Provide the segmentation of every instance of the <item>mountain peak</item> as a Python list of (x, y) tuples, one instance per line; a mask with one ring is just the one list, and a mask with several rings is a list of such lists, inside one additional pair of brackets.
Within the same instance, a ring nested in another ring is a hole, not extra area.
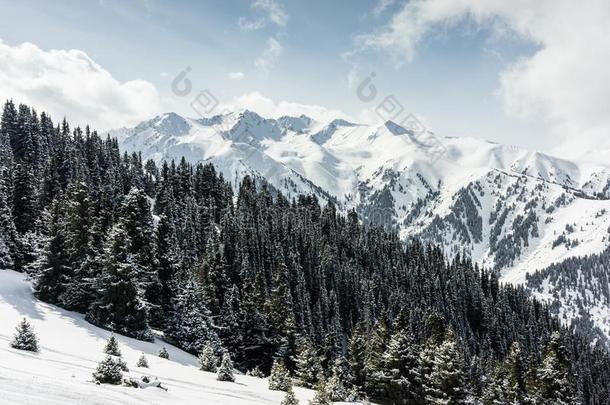
[(343, 119), (335, 119), (329, 123), (329, 126), (339, 127), (342, 126), (346, 126), (350, 127), (357, 126), (359, 125), (345, 120)]
[(181, 116), (173, 112), (169, 112), (158, 116), (148, 121), (145, 121), (141, 123), (135, 128), (136, 132), (142, 131), (150, 128), (159, 133), (172, 136), (180, 136), (189, 133), (191, 126), (187, 120)]
[(387, 120), (383, 125), (388, 131), (394, 135), (404, 135), (409, 133), (409, 131), (403, 127), (390, 120)]
[(277, 119), (278, 124), (284, 129), (289, 130), (300, 133), (306, 132), (304, 131), (309, 128), (314, 121), (313, 119), (303, 114), (297, 117), (285, 115)]

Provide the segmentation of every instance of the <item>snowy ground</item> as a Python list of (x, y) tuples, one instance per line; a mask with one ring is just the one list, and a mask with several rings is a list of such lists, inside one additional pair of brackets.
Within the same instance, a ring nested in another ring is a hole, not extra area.
[[(29, 285), (22, 274), (11, 271), (0, 270), (0, 404), (73, 405), (153, 404), (174, 405), (206, 404), (211, 405), (280, 404), (285, 393), (267, 390), (267, 380), (237, 374), (235, 383), (217, 382), (215, 374), (199, 371), (195, 357), (158, 340), (153, 343), (143, 342), (117, 335), (122, 353), (134, 377), (145, 375), (156, 377), (168, 388), (167, 392), (157, 388), (138, 389), (119, 386), (97, 385), (93, 383), (91, 374), (103, 356), (103, 347), (110, 333), (87, 323), (82, 315), (60, 309), (37, 300), (32, 296)], [(9, 345), (14, 333), (14, 328), (24, 316), (30, 321), (40, 340), (40, 353), (30, 353), (12, 349)], [(295, 388), (296, 393), (302, 404), (306, 404), (313, 396), (313, 391)], [(150, 369), (135, 368), (135, 364), (142, 352), (148, 357)], [(157, 357), (157, 353), (164, 344), (170, 355), (170, 361)]]

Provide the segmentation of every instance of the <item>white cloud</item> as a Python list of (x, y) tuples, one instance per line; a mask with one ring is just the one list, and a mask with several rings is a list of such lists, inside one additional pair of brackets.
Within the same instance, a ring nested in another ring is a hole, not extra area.
[(390, 7), (395, 3), (395, 0), (378, 0), (378, 2), (373, 10), (373, 15), (378, 16), (388, 9)]
[(542, 0), (538, 1), (518, 0), (415, 0), (408, 2), (380, 31), (358, 37), (356, 43), (358, 51), (374, 50), (388, 52), (397, 65), (412, 60), (418, 45), (437, 29), (468, 20), (480, 26), (495, 28), (495, 34), (516, 34), (538, 46), (536, 51), (509, 65), (500, 75), (500, 86), (498, 90), (508, 114), (525, 119), (544, 120), (555, 139), (555, 151), (569, 157), (579, 157), (591, 150), (610, 147), (610, 36), (610, 2), (603, 0), (576, 2), (569, 0)]
[(267, 46), (261, 55), (254, 61), (254, 65), (260, 69), (265, 73), (268, 73), (270, 69), (274, 67), (278, 58), (282, 52), (283, 48), (281, 43), (277, 39), (270, 37), (267, 41)]
[(17, 102), (28, 104), (38, 109), (49, 112), (56, 121), (65, 117), (72, 123), (81, 125), (88, 124), (100, 130), (134, 124), (153, 115), (161, 110), (161, 102), (158, 92), (152, 84), (143, 80), (133, 80), (121, 83), (81, 50), (54, 50), (46, 51), (30, 43), (11, 46), (0, 41), (0, 100), (12, 98)]
[(263, 18), (252, 20), (248, 19), (244, 17), (240, 17), (238, 20), (238, 25), (242, 31), (253, 31), (258, 30), (266, 26), (266, 20)]
[(241, 29), (245, 31), (250, 31), (262, 29), (269, 23), (273, 23), (281, 27), (285, 27), (289, 19), (289, 16), (282, 5), (273, 0), (256, 0), (251, 4), (251, 8), (262, 14), (262, 17), (250, 19), (241, 16), (238, 20), (238, 24)]
[(319, 105), (311, 105), (298, 103), (287, 101), (281, 101), (277, 102), (263, 95), (259, 92), (252, 92), (234, 98), (228, 104), (223, 104), (221, 110), (236, 111), (247, 109), (254, 111), (262, 116), (270, 118), (277, 118), (284, 115), (297, 116), (304, 114), (321, 122), (328, 122), (336, 118), (340, 118), (353, 121), (353, 118), (338, 110), (331, 110)]
[(256, 0), (252, 5), (253, 8), (258, 9), (262, 11), (267, 13), (270, 20), (276, 24), (280, 26), (286, 26), (289, 16), (284, 9), (280, 4), (272, 0)]
[(228, 75), (231, 80), (238, 80), (236, 81), (242, 80), (245, 76), (246, 75), (242, 72), (238, 72), (229, 72), (229, 74)]

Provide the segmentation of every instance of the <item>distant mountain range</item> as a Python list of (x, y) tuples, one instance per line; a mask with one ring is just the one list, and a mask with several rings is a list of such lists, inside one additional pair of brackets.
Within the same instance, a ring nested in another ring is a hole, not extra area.
[[(610, 244), (610, 167), (570, 161), (545, 154), (471, 138), (440, 137), (422, 129), (406, 128), (391, 121), (378, 126), (363, 125), (340, 120), (320, 122), (304, 115), (274, 119), (264, 118), (252, 111), (245, 110), (201, 119), (186, 118), (174, 113), (163, 114), (133, 127), (111, 131), (125, 152), (142, 152), (142, 158), (158, 161), (184, 158), (192, 163), (211, 162), (234, 185), (246, 174), (265, 181), (290, 198), (302, 193), (314, 194), (323, 201), (333, 201), (341, 210), (356, 209), (365, 222), (396, 228), (403, 239), (415, 237), (442, 245), (450, 254), (464, 253), (480, 264), (500, 272), (503, 281), (519, 284), (526, 283), (526, 275), (569, 259), (602, 253)], [(565, 320), (583, 317), (589, 307), (595, 309), (594, 323), (609, 336), (610, 304), (606, 301), (588, 305), (584, 302), (584, 311), (562, 311)], [(541, 297), (555, 302), (559, 312), (561, 307), (575, 304), (559, 298), (552, 299), (552, 284), (544, 289), (537, 285), (535, 291)], [(600, 260), (602, 271), (610, 274), (610, 264)]]

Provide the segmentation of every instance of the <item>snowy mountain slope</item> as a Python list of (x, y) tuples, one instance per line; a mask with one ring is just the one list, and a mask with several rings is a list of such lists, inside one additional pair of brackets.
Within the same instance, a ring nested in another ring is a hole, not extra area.
[[(110, 332), (93, 326), (85, 321), (82, 315), (63, 310), (36, 300), (31, 294), (30, 287), (23, 274), (0, 269), (0, 365), (0, 404), (12, 405), (25, 404), (68, 405), (101, 405), (178, 404), (182, 405), (201, 404), (279, 404), (285, 393), (267, 390), (267, 380), (237, 374), (235, 383), (217, 382), (215, 374), (199, 371), (195, 357), (158, 340), (151, 343), (143, 342), (117, 335), (123, 357), (130, 369), (130, 375), (137, 377), (144, 375), (156, 377), (168, 388), (167, 392), (157, 388), (138, 389), (119, 386), (93, 384), (91, 374), (104, 355), (102, 350)], [(9, 343), (14, 333), (14, 328), (24, 316), (30, 321), (40, 340), (40, 353), (24, 352), (10, 348)], [(294, 388), (302, 404), (313, 397), (313, 392), (304, 389)], [(135, 363), (143, 352), (147, 357), (150, 369), (135, 368)], [(162, 345), (166, 346), (171, 360), (160, 359), (157, 354)]]
[(528, 276), (526, 286), (533, 292), (536, 297), (549, 303), (552, 312), (556, 313), (561, 320), (567, 323), (574, 321), (586, 323), (591, 323), (600, 329), (601, 334), (610, 335), (610, 247), (602, 253), (572, 258), (559, 262)]
[[(360, 125), (339, 120), (324, 124), (305, 116), (268, 119), (248, 110), (196, 120), (183, 118), (173, 113), (163, 114), (132, 129), (115, 132), (122, 137), (121, 147), (129, 152), (141, 151), (144, 159), (186, 158), (190, 162), (213, 162), (235, 185), (246, 173), (262, 178), (290, 197), (300, 193), (313, 193), (323, 200), (333, 200), (343, 209), (355, 208), (371, 223), (399, 226), (402, 238), (416, 236), (442, 244), (452, 253), (470, 251), (476, 261), (502, 271), (507, 281), (523, 282), (526, 271), (544, 267), (567, 257), (600, 252), (608, 243), (609, 215), (598, 215), (600, 211), (610, 212), (610, 168), (573, 162), (539, 153), (471, 138), (437, 138), (443, 153), (440, 159), (434, 158), (424, 137), (389, 121), (379, 126)], [(553, 246), (558, 237), (575, 224), (579, 225), (568, 244)]]
[(500, 272), (504, 282), (524, 283), (527, 274), (570, 258), (600, 253), (610, 245), (610, 167), (571, 161), (519, 148), (471, 138), (436, 137), (429, 132), (415, 132), (390, 121), (378, 126), (361, 125), (340, 120), (323, 123), (305, 116), (265, 119), (250, 110), (194, 120), (169, 113), (145, 122), (132, 129), (121, 129), (110, 134), (119, 136), (122, 149), (130, 152), (141, 151), (143, 158), (157, 160), (185, 157), (190, 162), (212, 162), (235, 186), (246, 173), (265, 180), (289, 197), (302, 193), (313, 193), (323, 201), (334, 201), (343, 211), (354, 207), (366, 222), (398, 228), (402, 239), (417, 237), (440, 244), (451, 254), (465, 252), (477, 262)]

